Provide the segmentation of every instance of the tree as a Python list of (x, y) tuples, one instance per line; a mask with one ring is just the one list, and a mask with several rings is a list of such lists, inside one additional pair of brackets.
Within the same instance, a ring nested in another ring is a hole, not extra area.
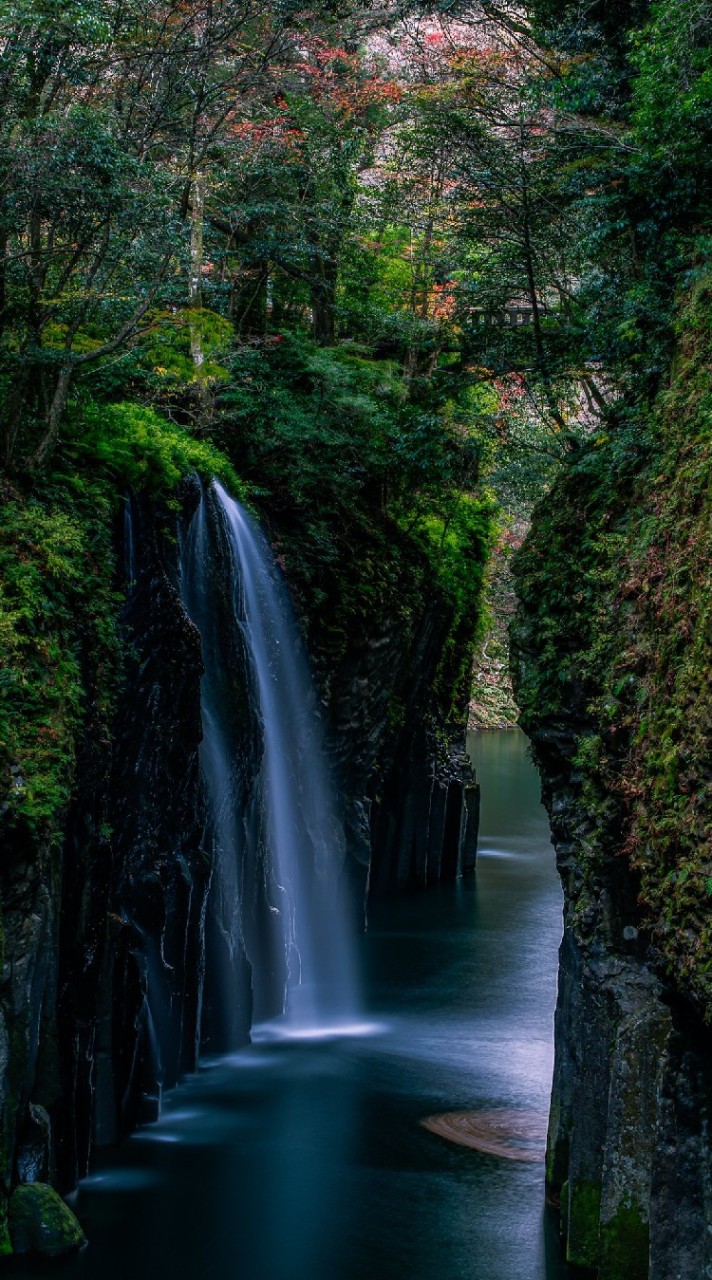
[[(11, 462), (19, 436), (39, 466), (54, 446), (72, 382), (80, 372), (122, 348), (135, 334), (156, 301), (177, 301), (175, 270), (190, 273), (191, 193), (213, 146), (242, 108), (243, 100), (263, 85), (285, 29), (251, 0), (206, 6), (174, 0), (156, 7), (137, 0), (104, 6), (100, 17), (82, 0), (63, 0), (58, 6), (32, 2), (0, 9), (0, 94), (6, 106), (0, 138), (2, 274), (0, 278), (0, 339), (4, 344), (4, 456)], [(179, 302), (196, 301), (189, 284)]]

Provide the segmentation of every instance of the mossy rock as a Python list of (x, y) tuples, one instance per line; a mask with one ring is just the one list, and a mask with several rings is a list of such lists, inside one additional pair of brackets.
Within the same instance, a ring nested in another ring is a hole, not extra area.
[(599, 1260), (599, 1230), (601, 1199), (601, 1187), (598, 1183), (582, 1179), (570, 1181), (568, 1193), (567, 1260), (571, 1264), (593, 1271), (597, 1271)]
[(18, 1186), (11, 1196), (9, 1210), (9, 1225), (12, 1247), (16, 1253), (36, 1253), (51, 1257), (57, 1257), (76, 1250), (86, 1243), (86, 1238), (75, 1216), (59, 1195), (48, 1185), (40, 1182)]
[(601, 1223), (601, 1253), (600, 1274), (601, 1280), (647, 1280), (649, 1272), (649, 1225), (634, 1205), (621, 1205), (616, 1214), (610, 1221)]
[(0, 1257), (7, 1256), (13, 1252), (10, 1236), (8, 1217), (8, 1202), (4, 1195), (0, 1194)]

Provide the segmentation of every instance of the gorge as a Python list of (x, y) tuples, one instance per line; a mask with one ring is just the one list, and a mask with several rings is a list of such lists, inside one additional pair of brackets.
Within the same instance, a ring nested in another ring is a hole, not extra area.
[(328, 1275), (387, 1277), (396, 1265), (425, 1280), (436, 1262), (445, 1280), (463, 1275), (562, 1280), (555, 1217), (543, 1207), (541, 1142), (538, 1164), (498, 1159), (453, 1146), (421, 1128), (425, 1116), (449, 1106), (546, 1111), (551, 1071), (551, 1025), (561, 902), (545, 816), (538, 803), (538, 782), (520, 734), (501, 734), (470, 742), (484, 789), (479, 877), (437, 887), (428, 894), (391, 897), (372, 909), (368, 933), (356, 939), (368, 1031), (335, 1039), (259, 1036), (239, 1052), (205, 1059), (201, 1070), (165, 1097), (160, 1122), (142, 1129), (118, 1151), (101, 1153), (73, 1203), (90, 1239), (89, 1249), (61, 1266), (68, 1276), (115, 1280), (130, 1267), (140, 1280), (160, 1269), (219, 1280), (234, 1274), (236, 1259), (247, 1280)]
[[(59, 1267), (93, 1276), (119, 1266), (210, 1275), (241, 1257), (257, 1278), (358, 1280), (394, 1271), (482, 1280), (703, 1280), (712, 1274), (710, 1017), (712, 1008), (711, 644), (712, 0), (476, 0), (443, 6), (288, 0), (11, 0), (0, 8), (0, 1248), (19, 1275), (46, 1265), (23, 1255), (69, 1253)], [(564, 900), (557, 996), (553, 968), (560, 900), (522, 729), (540, 777)], [(552, 1076), (546, 1161), (536, 1143)], [(553, 1063), (546, 1047), (555, 998)]]
[[(353, 1023), (359, 1009), (349, 951), (365, 892), (360, 823), (366, 796), (349, 822), (358, 834), (347, 851), (343, 786), (338, 812), (320, 739), (319, 705), (309, 679), (287, 598), (267, 545), (220, 485), (207, 490), (191, 479), (184, 492), (181, 536), (168, 538), (151, 505), (131, 497), (119, 527), (127, 582), (123, 621), (129, 662), (105, 766), (83, 776), (61, 862), (44, 885), (22, 857), (21, 833), (6, 868), (5, 939), (12, 960), (5, 1018), (5, 1059), (18, 1093), (5, 1095), (7, 1180), (33, 1160), (31, 1181), (50, 1177), (68, 1191), (88, 1170), (89, 1152), (159, 1115), (161, 1093), (197, 1066), (199, 1052), (227, 1051), (247, 1042), (253, 1025), (287, 1015), (282, 1034), (305, 1035)], [(448, 761), (444, 779), (430, 762), (432, 794), (442, 798), (426, 831), (429, 881), (455, 878), (472, 850), (473, 826), (464, 803), (478, 796), (469, 764)], [(393, 654), (368, 650), (383, 686), (373, 692), (377, 708), (395, 668)], [(394, 751), (394, 771), (420, 726), (412, 719)], [(378, 719), (376, 743), (384, 742), (384, 721)]]

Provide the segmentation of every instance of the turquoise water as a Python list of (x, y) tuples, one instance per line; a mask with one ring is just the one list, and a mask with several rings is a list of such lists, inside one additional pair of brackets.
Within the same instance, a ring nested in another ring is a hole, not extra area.
[[(83, 1184), (75, 1206), (91, 1240), (83, 1256), (52, 1267), (53, 1276), (96, 1280), (353, 1280), (561, 1280), (568, 1274), (560, 1259), (556, 1227), (544, 1205), (543, 1165), (505, 1160), (451, 1144), (421, 1128), (419, 1121), (433, 1112), (484, 1108), (547, 1109), (550, 1084), (557, 950), (561, 929), (561, 896), (535, 774), (522, 736), (516, 732), (481, 735), (471, 744), (483, 788), (480, 852), (477, 873), (463, 883), (383, 904), (373, 911), (361, 949), (368, 1034), (327, 1041), (267, 1041), (205, 1068), (167, 1098), (161, 1121), (137, 1134)], [(40, 1275), (36, 1263), (16, 1263), (21, 1274)]]

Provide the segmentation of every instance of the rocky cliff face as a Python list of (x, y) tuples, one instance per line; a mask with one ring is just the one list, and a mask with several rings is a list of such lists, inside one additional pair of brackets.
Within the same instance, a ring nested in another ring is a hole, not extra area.
[(85, 1172), (92, 1144), (107, 1145), (138, 1122), (156, 1115), (160, 1091), (196, 1064), (204, 963), (203, 921), (211, 868), (205, 852), (203, 786), (199, 767), (201, 654), (198, 635), (183, 609), (177, 587), (174, 518), (142, 501), (131, 499), (131, 549), (122, 547), (127, 582), (121, 626), (124, 639), (124, 674), (118, 707), (109, 737), (84, 736), (78, 771), (78, 787), (60, 860), (62, 929), (59, 943), (58, 1064), (63, 1087), (61, 1104), (56, 1105), (57, 1179), (66, 1188)]
[[(708, 1128), (712, 1107), (711, 1039), (697, 1011), (682, 999), (654, 962), (634, 878), (620, 857), (620, 840), (582, 818), (580, 780), (573, 762), (575, 738), (541, 730), (532, 734), (535, 755), (541, 771), (566, 900), (565, 929), (561, 948), (556, 1023), (556, 1051), (547, 1154), (547, 1181), (561, 1205), (561, 1227), (569, 1262), (596, 1272), (601, 1280), (675, 1280), (712, 1275), (712, 1156)], [(596, 840), (611, 838), (609, 869), (591, 880), (584, 862)]]
[(686, 309), (674, 379), (650, 416), (612, 429), (609, 439), (581, 449), (552, 495), (540, 507), (517, 565), (520, 611), (513, 630), (517, 697), (542, 777), (567, 904), (556, 1022), (556, 1057), (548, 1151), (548, 1181), (559, 1198), (569, 1261), (598, 1272), (600, 1280), (668, 1280), (712, 1276), (712, 1182), (710, 1042), (710, 893), (712, 889), (709, 680), (712, 639), (709, 627), (710, 431), (709, 294), (701, 287)]
[(37, 843), (20, 824), (8, 832), (2, 875), (4, 964), (0, 1011), (2, 1047), (3, 1186), (7, 1192), (18, 1182), (52, 1181), (66, 1191), (86, 1172), (92, 1145), (111, 1143), (139, 1121), (156, 1115), (159, 1092), (196, 1063), (202, 974), (202, 926), (211, 869), (203, 851), (204, 816), (198, 750), (201, 733), (199, 687), (202, 664), (197, 634), (181, 606), (175, 583), (175, 547), (170, 538), (175, 519), (135, 500), (133, 506), (134, 558), (121, 621), (125, 655), (122, 694), (110, 734), (98, 713), (93, 695), (94, 672), (87, 670), (85, 714), (77, 759), (75, 796), (67, 816), (64, 838)]
[[(445, 733), (445, 744), (437, 739), (438, 712), (432, 691), (452, 620), (437, 597), (422, 603), (419, 613), (399, 618), (381, 618), (375, 632), (355, 636), (330, 685), (330, 705), (335, 759), (346, 803), (346, 824), (354, 858), (368, 873), (368, 891), (374, 895), (450, 880), (475, 866), (480, 791), (464, 747), (465, 731)], [(464, 727), (466, 711), (463, 707), (460, 721)]]

